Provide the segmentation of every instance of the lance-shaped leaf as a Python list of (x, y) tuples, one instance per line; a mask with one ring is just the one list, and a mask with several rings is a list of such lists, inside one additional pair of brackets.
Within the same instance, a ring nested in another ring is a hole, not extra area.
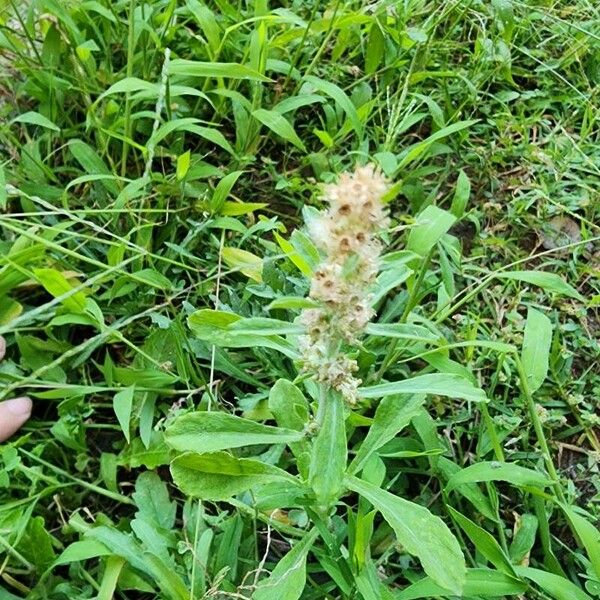
[(473, 384), (465, 378), (450, 373), (438, 373), (418, 376), (413, 378), (360, 388), (358, 393), (364, 398), (382, 398), (389, 395), (406, 394), (427, 394), (444, 396), (463, 399), (478, 402), (487, 400), (484, 391)]
[(418, 414), (425, 399), (425, 395), (419, 394), (406, 399), (402, 397), (388, 396), (383, 399), (378, 406), (371, 426), (355, 457), (350, 466), (349, 472), (356, 473), (361, 470), (370, 456), (374, 452), (396, 436), (401, 430), (409, 424), (412, 418)]
[(504, 481), (520, 487), (546, 487), (552, 483), (544, 474), (510, 463), (504, 463), (493, 461), (476, 463), (453, 474), (448, 481), (445, 490), (448, 492), (464, 484), (469, 484), (479, 482), (500, 481)]
[(306, 563), (307, 555), (318, 534), (317, 530), (313, 529), (300, 541), (295, 544), (292, 548), (278, 563), (268, 578), (260, 582), (252, 595), (253, 600), (298, 600), (303, 592), (306, 582)]
[(304, 436), (302, 432), (265, 425), (257, 422), (221, 412), (191, 412), (178, 417), (165, 431), (165, 440), (169, 446), (179, 451), (202, 453), (261, 444), (284, 444), (300, 441)]
[(174, 482), (186, 494), (204, 500), (226, 500), (238, 494), (270, 483), (279, 482), (284, 483), (291, 490), (297, 488), (300, 496), (304, 491), (298, 480), (286, 472), (274, 466), (252, 459), (240, 459), (223, 452), (204, 454), (186, 453), (176, 458), (171, 465), (171, 472)]
[(347, 446), (345, 426), (344, 401), (340, 393), (330, 390), (321, 396), (320, 401), (325, 404), (319, 409), (323, 411), (323, 418), (317, 435), (314, 439), (309, 474), (309, 483), (314, 491), (320, 509), (325, 510), (336, 502), (341, 490), (347, 461)]
[(521, 359), (528, 383), (531, 392), (535, 392), (542, 384), (547, 375), (549, 364), (550, 349), (552, 341), (552, 324), (549, 318), (539, 311), (529, 308), (527, 315)]
[(457, 540), (442, 520), (424, 507), (394, 495), (378, 487), (349, 475), (345, 480), (347, 487), (365, 498), (378, 510), (393, 529), (399, 542), (406, 551), (419, 559), (425, 571), (433, 581), (455, 595), (461, 596), (466, 576), (465, 560)]

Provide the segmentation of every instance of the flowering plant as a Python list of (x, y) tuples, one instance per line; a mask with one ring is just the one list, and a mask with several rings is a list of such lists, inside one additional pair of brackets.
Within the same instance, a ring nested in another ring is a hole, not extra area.
[[(424, 506), (409, 501), (387, 490), (385, 456), (421, 456), (446, 484), (445, 494), (453, 490), (494, 520), (493, 508), (472, 482), (517, 479), (542, 488), (551, 482), (539, 473), (505, 463), (480, 463), (463, 470), (442, 455), (445, 447), (437, 440), (434, 421), (424, 406), (427, 398), (443, 396), (479, 404), (485, 413), (486, 396), (469, 371), (448, 357), (448, 344), (438, 322), (415, 311), (433, 252), (439, 245), (452, 243), (447, 233), (457, 217), (433, 205), (426, 207), (411, 226), (405, 249), (384, 254), (382, 237), (391, 231), (385, 203), (390, 185), (375, 167), (366, 164), (324, 188), (325, 212), (306, 214), (308, 236), (298, 231), (288, 240), (275, 236), (288, 259), (308, 278), (306, 297), (277, 296), (267, 308), (287, 318), (242, 317), (229, 310), (199, 310), (187, 320), (196, 337), (214, 348), (265, 348), (283, 355), (288, 376), (272, 381), (262, 419), (242, 417), (217, 410), (186, 412), (175, 417), (167, 428), (164, 437), (176, 456), (171, 465), (172, 478), (184, 493), (201, 500), (231, 502), (239, 509), (250, 511), (290, 538), (300, 538), (269, 575), (253, 588), (252, 599), (299, 598), (305, 586), (307, 553), (323, 556), (315, 547), (319, 538), (334, 562), (319, 558), (338, 586), (349, 591), (360, 584), (362, 597), (387, 598), (391, 596), (372, 560), (370, 544), (377, 512), (394, 532), (396, 549), (418, 559), (427, 577), (405, 590), (408, 598), (453, 594), (460, 596), (470, 581), (482, 575), (468, 571), (460, 544), (444, 521)], [(395, 445), (401, 432), (411, 424), (425, 445), (421, 452)], [(448, 506), (452, 518), (470, 537), (478, 526)], [(440, 292), (437, 310), (443, 319), (454, 310)], [(516, 353), (514, 346), (486, 341), (486, 347), (505, 353)], [(349, 443), (358, 428), (369, 427), (357, 446)], [(405, 366), (408, 362), (427, 366), (417, 376)], [(502, 584), (519, 594), (526, 586), (502, 580)], [(505, 575), (489, 569), (484, 576), (498, 581)], [(291, 585), (286, 576), (293, 571), (298, 575)], [(523, 372), (524, 392), (531, 392)], [(274, 419), (276, 426), (258, 421)], [(531, 322), (541, 317), (533, 310)], [(547, 468), (555, 477), (550, 459)]]

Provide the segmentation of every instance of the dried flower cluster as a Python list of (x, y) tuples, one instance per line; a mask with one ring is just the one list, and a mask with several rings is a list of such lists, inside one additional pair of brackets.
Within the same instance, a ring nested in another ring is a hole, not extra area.
[(338, 183), (326, 186), (325, 195), (330, 207), (322, 216), (309, 224), (310, 233), (314, 242), (326, 257), (312, 278), (310, 297), (321, 306), (303, 311), (302, 320), (307, 329), (307, 334), (302, 340), (304, 370), (314, 374), (317, 380), (341, 392), (351, 404), (357, 401), (357, 389), (361, 382), (353, 376), (358, 368), (356, 362), (343, 353), (343, 343), (355, 344), (373, 316), (370, 289), (378, 273), (381, 244), (377, 237), (378, 233), (389, 225), (382, 198), (389, 186), (382, 174), (371, 165), (356, 168), (355, 172), (342, 174)]

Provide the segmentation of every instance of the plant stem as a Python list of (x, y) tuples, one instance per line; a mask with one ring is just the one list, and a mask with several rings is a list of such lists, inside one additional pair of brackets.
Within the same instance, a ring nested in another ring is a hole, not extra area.
[[(128, 141), (131, 137), (131, 105), (129, 91), (125, 96), (124, 136), (122, 149), (121, 164), (121, 176), (125, 176), (127, 172), (127, 160), (129, 149), (129, 143)], [(129, 11), (127, 62), (126, 77), (132, 77), (133, 71), (134, 45), (134, 18), (135, 0), (130, 0)]]
[(532, 393), (528, 383), (527, 379), (520, 357), (515, 355), (516, 364), (522, 390), (526, 399), (531, 419), (538, 442), (541, 448), (546, 468), (554, 484), (558, 497), (561, 502), (565, 503), (566, 499), (560, 483), (559, 477), (553, 462), (540, 418), (536, 408)]

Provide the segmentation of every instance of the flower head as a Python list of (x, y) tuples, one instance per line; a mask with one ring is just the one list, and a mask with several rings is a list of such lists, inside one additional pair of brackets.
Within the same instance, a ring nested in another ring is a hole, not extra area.
[(338, 390), (353, 404), (357, 398), (356, 390), (361, 382), (352, 375), (358, 369), (356, 362), (344, 355), (342, 345), (356, 343), (373, 315), (370, 290), (378, 273), (381, 244), (377, 236), (389, 223), (382, 198), (388, 189), (388, 182), (372, 164), (357, 168), (353, 173), (343, 173), (337, 183), (328, 185), (323, 196), (330, 206), (326, 212), (309, 224), (309, 231), (314, 242), (324, 255), (324, 260), (314, 274), (309, 296), (321, 306), (303, 311), (302, 320), (307, 329), (307, 334), (303, 342), (304, 369), (314, 374), (317, 380)]

